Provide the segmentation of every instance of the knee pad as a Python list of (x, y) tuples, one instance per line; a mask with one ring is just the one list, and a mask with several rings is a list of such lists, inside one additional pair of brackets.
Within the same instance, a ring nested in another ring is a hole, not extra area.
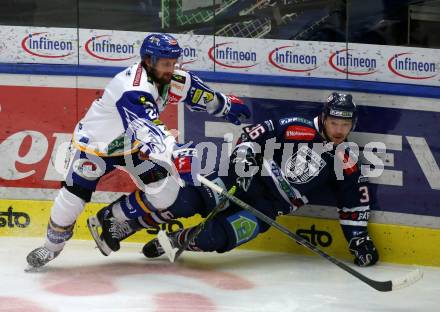
[(60, 227), (65, 227), (73, 225), (83, 210), (84, 209), (85, 201), (81, 198), (74, 194), (70, 192), (65, 188), (61, 188), (54, 202), (53, 206), (51, 210), (51, 219), (54, 223)]

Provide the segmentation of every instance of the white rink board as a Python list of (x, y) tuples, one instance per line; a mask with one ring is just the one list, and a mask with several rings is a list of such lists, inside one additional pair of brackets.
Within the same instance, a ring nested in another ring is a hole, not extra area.
[[(174, 34), (184, 50), (182, 63), (187, 70), (196, 70), (283, 76), (347, 79), (435, 86), (440, 86), (440, 49), (434, 49), (377, 45), (307, 41), (221, 37), (205, 35)], [(15, 26), (0, 26), (0, 37), (7, 38), (0, 43), (0, 63), (66, 64), (127, 67), (138, 59), (139, 51), (143, 38), (149, 33), (123, 31), (84, 29), (52, 28)]]

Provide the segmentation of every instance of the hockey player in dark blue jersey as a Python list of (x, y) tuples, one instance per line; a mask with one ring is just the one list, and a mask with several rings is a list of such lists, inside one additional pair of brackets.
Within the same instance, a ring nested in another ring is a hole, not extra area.
[[(311, 120), (295, 116), (274, 120), (269, 120), (243, 128), (241, 137), (230, 159), (228, 176), (219, 176), (216, 172), (206, 177), (226, 190), (234, 185), (238, 187), (237, 196), (271, 218), (291, 213), (306, 203), (325, 188), (330, 188), (336, 195), (340, 224), (350, 251), (354, 256), (354, 263), (360, 266), (369, 266), (375, 264), (379, 258), (377, 250), (368, 234), (367, 226), (370, 212), (370, 195), (367, 179), (361, 175), (357, 160), (346, 141), (348, 135), (355, 128), (359, 114), (350, 94), (333, 93), (324, 105), (322, 114)], [(268, 230), (269, 226), (250, 213), (230, 203), (228, 208), (222, 211), (204, 225), (203, 229), (188, 245), (187, 250), (225, 252), (251, 240), (259, 234)], [(174, 205), (169, 208), (169, 214), (175, 217), (184, 217), (196, 213), (206, 216), (221, 199), (205, 186), (185, 188), (180, 194)], [(178, 248), (184, 244), (194, 227), (168, 234), (173, 247)], [(163, 251), (156, 238), (145, 245), (143, 251), (146, 256), (152, 258), (161, 255)]]

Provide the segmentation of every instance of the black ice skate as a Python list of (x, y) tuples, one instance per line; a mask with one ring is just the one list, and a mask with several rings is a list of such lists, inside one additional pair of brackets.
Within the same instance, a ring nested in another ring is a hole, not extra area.
[(151, 259), (159, 257), (165, 253), (159, 242), (157, 238), (155, 238), (144, 245), (142, 252), (144, 255), (146, 257)]
[[(120, 250), (120, 242), (133, 234), (137, 231), (130, 223), (129, 221), (116, 219), (111, 212), (111, 206), (107, 206), (99, 211), (96, 216), (88, 217), (87, 224), (90, 232), (98, 248), (103, 255), (107, 256), (112, 252)], [(99, 234), (99, 229), (101, 229), (101, 234)]]
[(142, 250), (143, 254), (148, 258), (156, 258), (164, 254), (169, 258), (170, 262), (174, 262), (180, 255), (184, 250), (198, 250), (190, 246), (190, 239), (189, 233), (195, 228), (189, 228), (170, 233), (166, 233), (165, 231), (159, 231), (157, 238), (156, 238), (145, 244)]
[(61, 250), (59, 251), (54, 252), (43, 246), (33, 250), (28, 254), (26, 259), (30, 267), (25, 271), (31, 271), (38, 268), (42, 267), (55, 258), (60, 254)]

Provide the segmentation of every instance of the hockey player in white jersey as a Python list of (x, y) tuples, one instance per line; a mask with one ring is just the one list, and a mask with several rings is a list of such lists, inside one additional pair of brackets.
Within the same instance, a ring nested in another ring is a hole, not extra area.
[[(181, 148), (177, 145), (174, 137), (160, 120), (159, 115), (167, 105), (184, 105), (192, 111), (204, 111), (238, 125), (241, 119), (250, 117), (250, 110), (237, 98), (213, 91), (192, 73), (176, 69), (182, 50), (174, 37), (164, 34), (152, 34), (145, 38), (140, 50), (141, 61), (135, 64), (116, 75), (106, 87), (102, 97), (94, 101), (87, 113), (75, 127), (67, 163), (67, 174), (52, 208), (44, 245), (31, 251), (27, 257), (28, 264), (34, 268), (41, 267), (59, 255), (65, 244), (72, 236), (75, 223), (84, 208), (85, 203), (89, 202), (101, 177), (112, 171), (118, 166), (126, 167), (141, 189), (126, 196), (125, 195), (100, 211), (96, 218), (92, 218), (88, 225), (97, 234), (96, 228), (106, 226), (115, 242), (108, 247), (108, 252), (119, 249), (119, 240), (133, 232), (138, 227), (145, 227), (162, 222), (165, 217), (160, 215), (161, 210), (171, 205), (177, 197), (182, 180), (169, 178), (174, 163), (178, 164), (177, 172), (184, 181), (191, 184), (190, 164), (196, 150), (189, 148)], [(141, 207), (144, 213), (133, 216), (132, 206)], [(149, 186), (156, 192), (145, 192), (144, 186)]]

